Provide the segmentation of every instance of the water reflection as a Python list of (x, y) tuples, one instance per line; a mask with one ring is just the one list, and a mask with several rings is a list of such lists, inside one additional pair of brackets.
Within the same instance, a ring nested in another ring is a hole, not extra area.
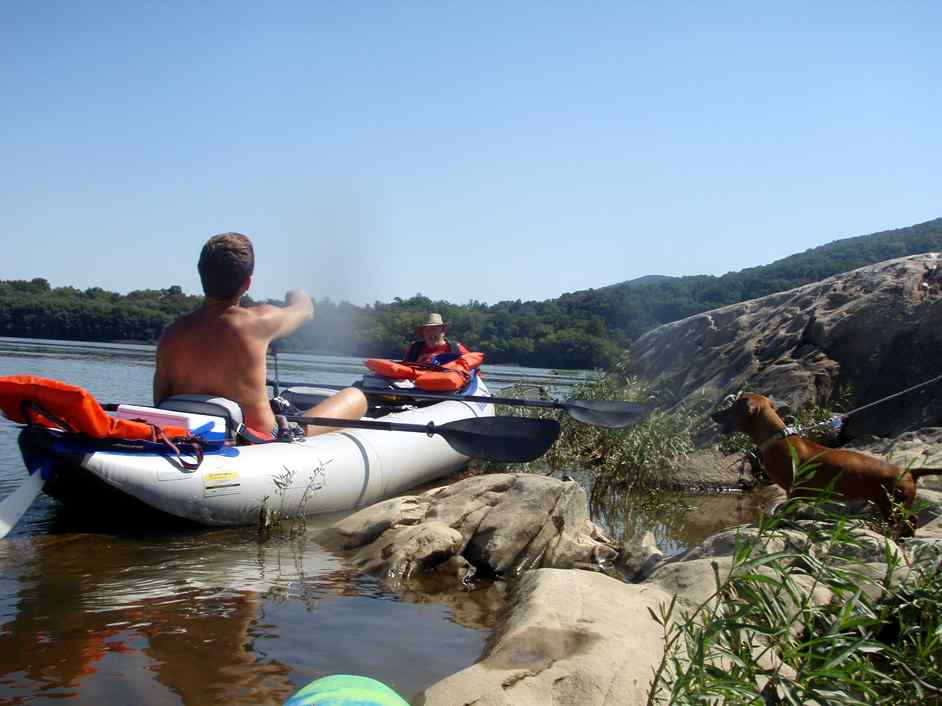
[[(162, 549), (152, 546), (144, 550), (112, 537), (74, 535), (36, 538), (20, 558), (19, 588), (14, 603), (5, 598), (0, 643), (0, 692), (14, 703), (44, 698), (89, 697), (89, 688), (100, 687), (101, 678), (114, 673), (114, 663), (138, 663), (151, 673), (152, 678), (134, 679), (129, 691), (151, 703), (168, 702), (168, 693), (180, 695), (185, 703), (214, 703), (223, 691), (254, 694), (259, 679), (266, 679), (270, 694), (272, 676), (282, 675), (278, 694), (289, 694), (293, 685), (283, 677), (291, 670), (275, 661), (264, 664), (249, 646), (257, 631), (258, 593), (251, 590), (221, 590), (187, 578), (185, 568), (196, 569), (195, 557), (181, 543)], [(129, 702), (132, 694), (108, 689), (108, 702)], [(266, 700), (243, 703), (276, 703), (276, 697)], [(212, 659), (193, 659), (201, 651)]]
[[(476, 659), (484, 636), (470, 642), (456, 634), (458, 627), (441, 619), (447, 610), (430, 595), (419, 591), (408, 597), (421, 605), (403, 603), (311, 541), (310, 532), (287, 541), (260, 541), (249, 531), (225, 530), (149, 538), (85, 534), (52, 535), (20, 539), (0, 546), (3, 597), (0, 603), (0, 703), (33, 703), (71, 697), (90, 703), (96, 693), (109, 703), (129, 703), (132, 699), (151, 704), (279, 704), (310, 678), (357, 667), (405, 690), (417, 690)], [(493, 621), (471, 610), (469, 622), (479, 625)]]
[(765, 499), (761, 494), (736, 492), (710, 495), (690, 495), (665, 491), (660, 493), (638, 494), (596, 493), (592, 495), (591, 512), (594, 520), (620, 542), (628, 540), (640, 532), (651, 530), (659, 547), (669, 556), (701, 543), (709, 536), (729, 527), (756, 521), (765, 505)]

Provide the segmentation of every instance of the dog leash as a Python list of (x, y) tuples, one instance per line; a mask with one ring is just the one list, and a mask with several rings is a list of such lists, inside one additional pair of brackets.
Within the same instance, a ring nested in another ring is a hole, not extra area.
[(895, 398), (899, 397), (942, 380), (942, 374), (936, 377), (924, 382), (905, 389), (901, 391), (841, 415), (841, 419), (846, 419), (851, 416)]
[(940, 381), (942, 381), (942, 374), (931, 379), (910, 387), (898, 392), (840, 415), (832, 417), (826, 420), (808, 426), (806, 429), (813, 429), (818, 427), (827, 426), (833, 431), (839, 431), (846, 420), (855, 415), (891, 400), (908, 394), (912, 392)]

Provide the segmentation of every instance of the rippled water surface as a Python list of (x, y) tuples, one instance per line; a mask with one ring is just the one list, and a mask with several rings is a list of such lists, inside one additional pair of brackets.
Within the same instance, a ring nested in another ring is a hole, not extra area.
[[(309, 680), (331, 673), (357, 673), (376, 677), (409, 698), (432, 682), (473, 662), (479, 654), (500, 598), (494, 587), (437, 599), (425, 594), (393, 595), (310, 541), (311, 524), (305, 532), (262, 540), (252, 528), (131, 532), (102, 518), (68, 512), (42, 494), (6, 540), (0, 540), (0, 704), (60, 704), (63, 699), (80, 704), (279, 704)], [(154, 347), (139, 345), (71, 343), (0, 338), (0, 375), (35, 374), (86, 387), (102, 402), (149, 403)], [(280, 376), (329, 384), (347, 384), (363, 373), (360, 359), (282, 354)], [(508, 366), (484, 366), (491, 389), (518, 382), (567, 388), (584, 376)], [(17, 427), (0, 416), (0, 499), (19, 486), (26, 474), (16, 443)]]

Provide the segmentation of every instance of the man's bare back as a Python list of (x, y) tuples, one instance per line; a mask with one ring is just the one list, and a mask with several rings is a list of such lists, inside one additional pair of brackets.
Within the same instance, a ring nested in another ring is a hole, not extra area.
[(304, 292), (296, 290), (288, 293), (289, 306), (283, 308), (264, 305), (247, 308), (234, 304), (207, 299), (200, 308), (176, 321), (165, 330), (158, 345), (156, 370), (154, 380), (154, 399), (155, 405), (174, 394), (211, 394), (234, 400), (242, 406), (246, 425), (260, 432), (269, 432), (275, 427), (275, 419), (268, 402), (266, 383), (267, 374), (266, 353), (271, 341), (292, 331), (313, 315), (313, 304)]
[[(249, 238), (241, 233), (225, 233), (209, 238), (201, 252), (198, 269), (206, 298), (197, 310), (182, 317), (166, 328), (158, 344), (153, 389), (154, 404), (158, 405), (170, 396), (181, 394), (204, 394), (224, 397), (238, 403), (242, 407), (245, 425), (261, 434), (275, 436), (277, 422), (268, 402), (266, 353), (271, 342), (290, 334), (314, 315), (314, 307), (310, 297), (302, 289), (287, 292), (285, 307), (266, 305), (247, 307), (240, 306), (241, 299), (249, 289), (254, 268), (254, 251)], [(347, 388), (305, 412), (307, 416), (359, 419), (367, 410), (367, 400), (359, 389)], [(329, 432), (333, 428), (307, 426), (307, 436)]]

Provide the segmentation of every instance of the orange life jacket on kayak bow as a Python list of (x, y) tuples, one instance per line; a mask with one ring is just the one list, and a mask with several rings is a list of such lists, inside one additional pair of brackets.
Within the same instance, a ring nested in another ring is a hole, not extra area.
[[(141, 440), (155, 440), (158, 435), (157, 429), (148, 423), (114, 418), (108, 415), (91, 394), (82, 388), (50, 379), (34, 376), (20, 375), (0, 378), (0, 409), (8, 419), (18, 423), (33, 424), (75, 432), (99, 439), (115, 438)], [(170, 438), (187, 437), (191, 434), (186, 428), (162, 427), (163, 434)]]
[(469, 383), (476, 370), (483, 363), (484, 354), (479, 352), (467, 352), (439, 365), (431, 365), (404, 361), (400, 362), (384, 359), (369, 359), (365, 361), (366, 367), (376, 374), (388, 378), (398, 380), (413, 380), (417, 388), (424, 390), (449, 392), (461, 390)]

